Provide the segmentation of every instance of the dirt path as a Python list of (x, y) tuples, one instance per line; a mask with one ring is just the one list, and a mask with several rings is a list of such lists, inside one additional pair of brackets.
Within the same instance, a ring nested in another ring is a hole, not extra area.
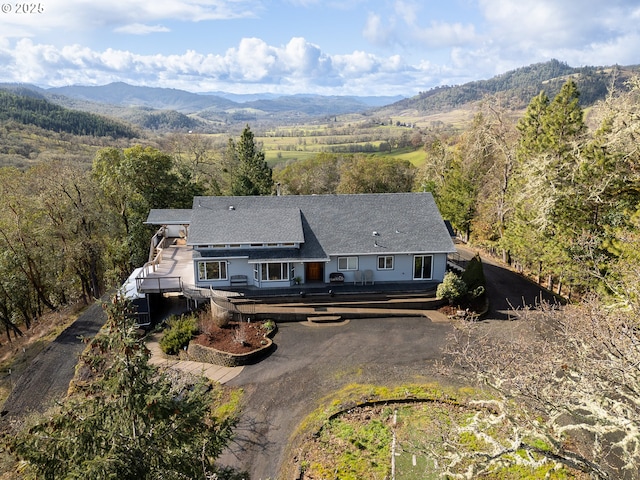
[(74, 323), (66, 329), (34, 359), (17, 381), (15, 386), (2, 407), (5, 416), (4, 421), (23, 415), (31, 411), (42, 412), (55, 401), (61, 399), (66, 395), (69, 384), (73, 377), (79, 354), (83, 351), (85, 345), (81, 338), (95, 336), (106, 320), (106, 315), (100, 303), (96, 302), (85, 310)]

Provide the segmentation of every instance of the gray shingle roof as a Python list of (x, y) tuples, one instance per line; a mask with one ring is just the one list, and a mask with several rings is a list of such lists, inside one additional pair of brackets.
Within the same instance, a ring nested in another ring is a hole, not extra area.
[(387, 194), (233, 197), (195, 197), (192, 219), (188, 240), (190, 244), (305, 242), (300, 250), (301, 258), (326, 258), (330, 255), (421, 253), (448, 253), (456, 251), (449, 233), (430, 193), (395, 193)]
[(185, 225), (190, 223), (193, 210), (191, 209), (151, 209), (145, 224), (158, 225)]
[[(280, 208), (276, 205), (257, 208), (245, 204), (231, 210), (226, 202), (216, 202), (211, 207), (203, 204), (199, 207), (194, 206), (187, 244), (196, 245), (254, 243), (282, 243), (289, 242), (300, 243), (304, 242), (304, 237), (300, 212), (299, 208), (286, 206)], [(231, 198), (229, 197), (211, 197), (215, 198)], [(220, 208), (222, 203), (225, 208)]]

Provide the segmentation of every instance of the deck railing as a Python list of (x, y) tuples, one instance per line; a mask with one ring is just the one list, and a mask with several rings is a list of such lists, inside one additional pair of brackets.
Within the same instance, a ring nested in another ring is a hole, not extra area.
[(138, 291), (143, 293), (156, 292), (179, 292), (183, 291), (182, 277), (178, 276), (170, 276), (154, 277), (139, 275), (136, 279), (136, 286)]
[(154, 235), (151, 240), (150, 246), (149, 259), (145, 265), (145, 269), (148, 266), (150, 266), (154, 272), (162, 260), (163, 251), (169, 244), (170, 239), (164, 236), (164, 229), (160, 228)]

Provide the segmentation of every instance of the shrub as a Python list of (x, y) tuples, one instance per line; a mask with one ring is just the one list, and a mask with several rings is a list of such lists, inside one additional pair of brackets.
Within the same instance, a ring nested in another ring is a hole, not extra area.
[(436, 293), (438, 298), (447, 299), (451, 305), (462, 299), (467, 294), (468, 290), (466, 283), (458, 275), (453, 272), (447, 272), (445, 275), (442, 283), (438, 285)]
[(184, 315), (179, 317), (175, 316), (170, 317), (167, 321), (167, 327), (164, 334), (159, 343), (160, 347), (165, 354), (175, 355), (187, 345), (194, 334), (197, 333), (197, 322), (194, 315)]
[(462, 279), (465, 283), (469, 291), (475, 291), (481, 286), (483, 294), (486, 287), (486, 281), (484, 275), (482, 262), (479, 254), (476, 254), (469, 262), (465, 270), (462, 275)]
[(274, 321), (272, 320), (267, 320), (262, 324), (262, 328), (266, 331), (264, 332), (269, 333), (271, 332), (275, 329), (276, 325)]
[(233, 338), (234, 342), (244, 346), (248, 345), (248, 323), (242, 322), (234, 329)]
[(211, 317), (214, 324), (221, 328), (223, 328), (228, 325), (232, 318), (231, 312), (227, 311), (215, 311), (217, 312), (212, 312)]

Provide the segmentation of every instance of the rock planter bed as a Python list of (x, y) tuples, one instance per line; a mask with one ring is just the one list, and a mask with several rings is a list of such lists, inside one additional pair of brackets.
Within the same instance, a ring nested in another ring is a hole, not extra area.
[(190, 341), (187, 351), (187, 358), (192, 361), (207, 363), (229, 367), (241, 366), (255, 363), (268, 354), (273, 347), (273, 342), (270, 337), (276, 333), (275, 324), (273, 329), (266, 329), (263, 322), (255, 323), (239, 323), (233, 322), (226, 326), (214, 329), (206, 333), (202, 333)]

